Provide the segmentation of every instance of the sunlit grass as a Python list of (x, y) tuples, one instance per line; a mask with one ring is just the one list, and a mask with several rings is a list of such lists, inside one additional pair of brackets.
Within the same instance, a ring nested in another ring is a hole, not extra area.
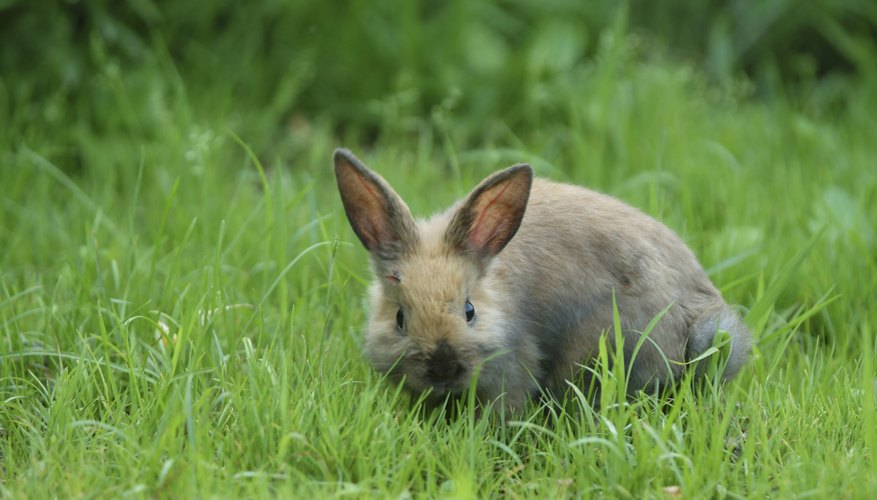
[[(532, 128), (516, 131), (495, 123), (482, 137), (468, 132), (486, 123), (449, 104), (429, 117), (409, 116), (369, 142), (359, 130), (340, 133), (324, 117), (310, 117), (269, 139), (258, 131), (278, 129), (276, 110), (235, 109), (233, 86), (183, 83), (161, 58), (134, 75), (108, 74), (107, 107), (121, 130), (94, 131), (60, 105), (74, 132), (16, 118), (20, 133), (4, 132), (0, 187), (0, 494), (15, 496), (295, 495), (430, 496), (648, 496), (865, 497), (877, 490), (875, 380), (877, 262), (875, 251), (877, 126), (861, 110), (805, 109), (794, 101), (767, 104), (705, 83), (695, 69), (670, 62), (642, 60), (610, 46), (574, 80), (591, 84), (531, 88), (552, 95)], [(540, 174), (613, 193), (663, 220), (689, 242), (730, 302), (741, 304), (758, 341), (751, 361), (731, 384), (683, 385), (661, 396), (623, 397), (623, 373), (599, 372), (607, 384), (598, 408), (574, 389), (564, 401), (546, 407), (536, 402), (519, 416), (478, 415), (474, 404), (460, 406), (455, 419), (422, 411), (406, 392), (374, 375), (360, 355), (359, 343), (368, 311), (362, 297), (369, 275), (365, 253), (346, 224), (331, 175), (330, 151), (343, 144), (384, 174), (420, 215), (443, 208), (494, 168), (529, 160)], [(873, 87), (866, 82), (848, 87), (850, 102), (874, 102)], [(151, 99), (163, 100), (146, 121), (125, 114)]]

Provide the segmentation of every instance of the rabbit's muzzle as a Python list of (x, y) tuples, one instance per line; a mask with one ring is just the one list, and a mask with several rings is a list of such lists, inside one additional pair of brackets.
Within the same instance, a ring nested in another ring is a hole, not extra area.
[(451, 386), (464, 374), (465, 368), (454, 349), (447, 342), (440, 342), (427, 361), (426, 376), (431, 383), (438, 386)]

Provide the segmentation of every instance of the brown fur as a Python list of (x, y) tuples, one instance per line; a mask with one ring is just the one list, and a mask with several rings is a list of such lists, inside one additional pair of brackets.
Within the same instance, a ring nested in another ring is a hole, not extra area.
[[(709, 348), (717, 328), (728, 331), (732, 342), (724, 377), (733, 377), (748, 356), (751, 338), (737, 314), (727, 306), (690, 250), (671, 230), (639, 211), (611, 197), (581, 187), (532, 178), (530, 166), (518, 165), (493, 174), (475, 188), (465, 200), (427, 220), (414, 221), (406, 205), (386, 182), (345, 150), (337, 150), (334, 157), (338, 185), (351, 226), (371, 253), (376, 279), (369, 290), (372, 306), (364, 350), (375, 368), (405, 382), (414, 391), (431, 390), (435, 397), (463, 391), (477, 375), (476, 392), (480, 398), (493, 401), (501, 397), (508, 408), (520, 408), (528, 398), (542, 390), (561, 389), (596, 357), (600, 336), (613, 328), (613, 293), (619, 310), (626, 356), (630, 356), (642, 332), (653, 318), (669, 307), (634, 359), (628, 389), (634, 391), (678, 379), (684, 364)], [(475, 307), (475, 319), (467, 323), (465, 309), (467, 300)], [(397, 328), (397, 313), (404, 315), (403, 329)]]

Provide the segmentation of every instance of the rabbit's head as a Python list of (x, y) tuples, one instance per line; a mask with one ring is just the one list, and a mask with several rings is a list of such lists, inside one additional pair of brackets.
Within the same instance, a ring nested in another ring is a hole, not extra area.
[(370, 318), (365, 341), (366, 354), (376, 369), (396, 379), (404, 379), (409, 387), (417, 391), (429, 391), (435, 396), (462, 392), (477, 375), (479, 387), (501, 385), (502, 365), (512, 348), (507, 321), (500, 312), (505, 291), (497, 288), (487, 273), (492, 260), (513, 238), (524, 216), (533, 176), (530, 166), (517, 165), (493, 174), (476, 187), (468, 196), (445, 213), (424, 221), (415, 221), (406, 205), (385, 180), (365, 166), (348, 151), (339, 149), (334, 154), (335, 174), (346, 214), (353, 230), (370, 253), (375, 278), (370, 290)]

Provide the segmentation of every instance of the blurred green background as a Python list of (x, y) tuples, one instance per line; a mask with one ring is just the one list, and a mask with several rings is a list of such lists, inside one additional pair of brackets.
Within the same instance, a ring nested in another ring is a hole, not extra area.
[[(877, 2), (854, 0), (795, 1), (791, 0), (621, 1), (532, 0), (411, 2), (375, 1), (205, 1), (99, 0), (87, 1), (5, 0), (0, 3), (0, 108), (7, 133), (26, 140), (31, 133), (55, 133), (63, 169), (81, 168), (82, 159), (73, 151), (77, 133), (132, 133), (148, 137), (161, 122), (162, 109), (184, 98), (196, 112), (224, 119), (259, 152), (279, 149), (287, 154), (296, 152), (287, 130), (324, 120), (341, 133), (368, 142), (418, 131), (451, 115), (457, 145), (484, 144), (508, 129), (522, 136), (566, 123), (565, 108), (572, 95), (606, 83), (595, 82), (593, 68), (601, 58), (622, 56), (630, 60), (667, 58), (692, 64), (710, 83), (744, 97), (769, 100), (791, 94), (825, 108), (848, 105), (846, 89), (852, 79), (874, 80), (877, 45)], [(623, 34), (625, 44), (610, 43)], [(107, 112), (109, 108), (121, 108), (126, 113)], [(60, 110), (74, 108), (73, 117)]]
[[(877, 488), (877, 402), (873, 399), (877, 321), (877, 1), (683, 0), (325, 1), (0, 0), (0, 497), (157, 496), (323, 497), (330, 494), (404, 498), (490, 495), (648, 497), (780, 497), (868, 498)], [(740, 304), (757, 341), (752, 359), (735, 381), (710, 395), (687, 392), (670, 402), (649, 400), (558, 416), (550, 431), (420, 419), (397, 389), (377, 379), (358, 349), (368, 311), (362, 300), (369, 277), (367, 258), (343, 215), (332, 175), (330, 151), (346, 145), (388, 179), (418, 215), (455, 201), (492, 170), (526, 160), (539, 174), (608, 192), (658, 218), (683, 236), (729, 303)]]

